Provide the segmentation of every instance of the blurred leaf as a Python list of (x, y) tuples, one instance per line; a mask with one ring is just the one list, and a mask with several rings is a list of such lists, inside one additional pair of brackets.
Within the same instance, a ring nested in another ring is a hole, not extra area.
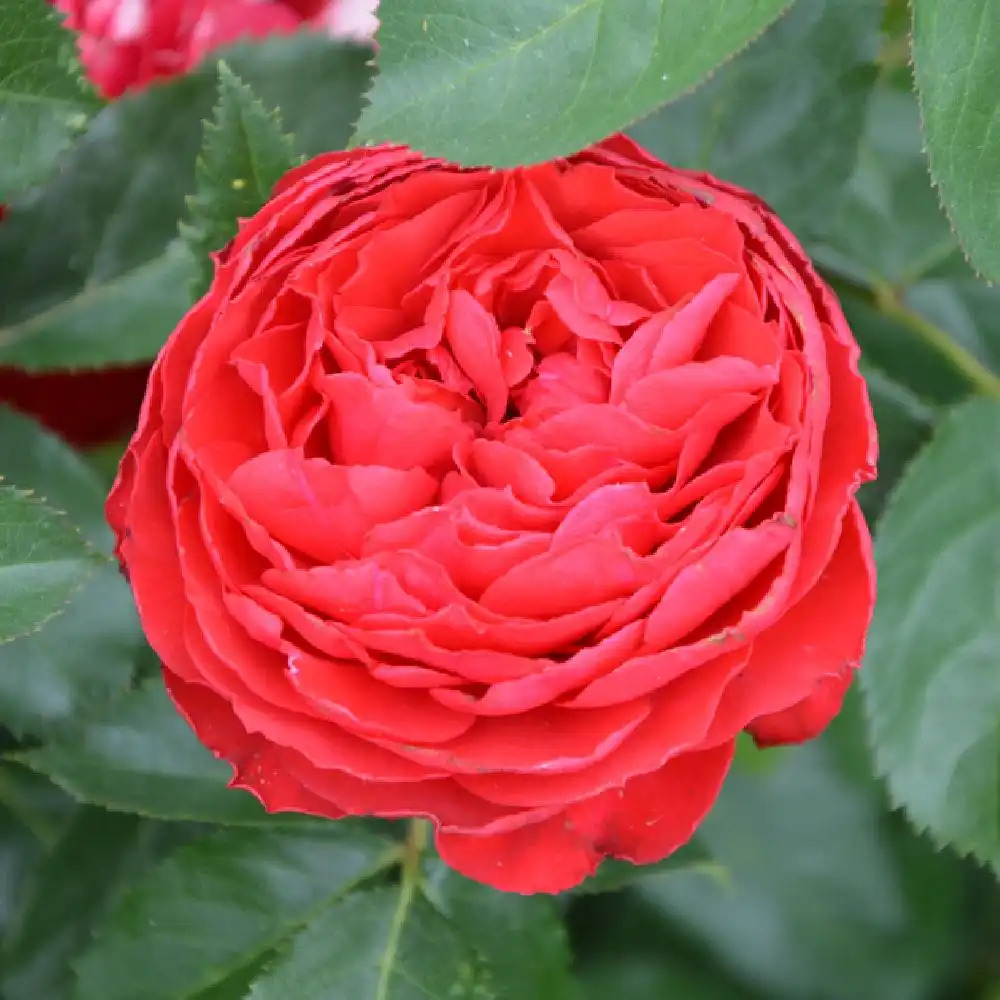
[(59, 16), (42, 0), (0, 0), (0, 147), (5, 153), (0, 159), (0, 205), (19, 191), (44, 179), (74, 136), (84, 129), (89, 113), (97, 106), (97, 98), (84, 83), (74, 52), (73, 36), (62, 27)]
[(5, 642), (36, 629), (62, 610), (64, 604), (92, 571), (99, 558), (64, 515), (45, 506), (30, 494), (8, 486), (1, 486), (0, 491), (0, 642)]
[(199, 271), (196, 293), (201, 295), (211, 283), (215, 268), (209, 254), (222, 248), (236, 235), (238, 219), (252, 216), (270, 197), (274, 184), (297, 163), (292, 138), (283, 131), (280, 111), (266, 109), (255, 95), (224, 63), (219, 63), (218, 98), (212, 122), (205, 122), (203, 143), (196, 170), (196, 193), (188, 198), (188, 220), (181, 223), (181, 232), (196, 261)]
[(35, 421), (13, 410), (0, 405), (0, 473), (7, 484), (36, 493), (41, 500), (65, 513), (91, 544), (103, 551), (111, 551), (111, 535), (104, 518), (105, 489), (86, 461), (59, 437), (45, 429)]
[(916, 336), (911, 329), (876, 309), (872, 303), (849, 293), (841, 295), (841, 303), (869, 370), (875, 368), (887, 377), (930, 405), (957, 402), (969, 395), (969, 385), (965, 378), (943, 359), (940, 353)]
[(0, 970), (6, 967), (3, 962), (3, 940), (8, 933), (30, 880), (31, 869), (38, 859), (58, 838), (62, 827), (76, 806), (70, 799), (48, 782), (12, 762), (0, 759)]
[(55, 735), (70, 731), (127, 690), (145, 644), (130, 591), (115, 565), (102, 566), (79, 588), (63, 611), (40, 630), (0, 646), (0, 722), (18, 734)]
[[(96, 707), (127, 690), (136, 657), (145, 644), (129, 590), (114, 564), (99, 567), (73, 595), (65, 610), (41, 630), (0, 646), (0, 723), (18, 733), (48, 733), (83, 719)], [(91, 468), (72, 448), (30, 419), (0, 407), (0, 474), (16, 486), (33, 490), (54, 507), (66, 511), (93, 545), (110, 551), (111, 537), (103, 516), (105, 490)]]
[(394, 141), (465, 164), (511, 165), (541, 161), (573, 152), (625, 126), (689, 90), (769, 25), (788, 5), (788, 0), (744, 0), (739, 4), (710, 0), (694, 5), (684, 0), (484, 0), (471, 4), (465, 0), (382, 0), (379, 9), (379, 70), (354, 138), (354, 142)]
[(901, 40), (908, 41), (908, 36), (910, 24), (909, 5), (908, 0), (886, 0), (883, 13), (883, 30), (887, 37), (893, 41)]
[(0, 939), (5, 934), (14, 916), (25, 878), (31, 866), (42, 849), (42, 844), (32, 832), (4, 802), (3, 789), (0, 785)]
[(137, 818), (82, 806), (53, 851), (41, 861), (32, 877), (30, 890), (25, 896), (17, 924), (0, 952), (0, 988), (5, 1000), (54, 1000), (68, 996), (72, 980), (70, 962), (89, 941), (95, 924), (102, 918), (119, 887), (147, 864), (169, 840), (163, 832), (181, 829), (175, 825), (167, 827)]
[(875, 481), (865, 484), (859, 492), (859, 500), (870, 525), (875, 522), (892, 487), (898, 480), (910, 460), (930, 437), (938, 417), (937, 411), (924, 402), (909, 389), (872, 367), (865, 365), (863, 371), (873, 408), (879, 435), (879, 475)]
[(1000, 371), (1000, 287), (988, 285), (970, 274), (964, 277), (940, 278), (922, 281), (906, 290), (905, 299), (910, 306), (945, 330), (953, 339), (994, 372)]
[(583, 1000), (712, 1000), (774, 1000), (733, 985), (734, 981), (703, 949), (699, 949), (658, 910), (632, 887), (614, 895), (586, 896), (574, 900), (568, 915), (576, 959), (574, 971)]
[(876, 549), (881, 588), (862, 674), (878, 767), (887, 776), (893, 801), (904, 806), (915, 825), (1000, 869), (1000, 789), (997, 766), (1000, 744), (1000, 616), (996, 596), (1000, 565), (1000, 465), (992, 445), (1000, 434), (1000, 404), (978, 399), (959, 408), (942, 421), (933, 439), (908, 470), (894, 492), (881, 523)]
[[(177, 222), (184, 212), (184, 199), (195, 187), (194, 168), (201, 141), (201, 121), (210, 115), (215, 94), (214, 64), (194, 73), (113, 103), (97, 115), (87, 133), (65, 159), (64, 168), (48, 184), (14, 201), (0, 229), (0, 359), (32, 370), (100, 366), (151, 359), (191, 303), (188, 289), (196, 271), (189, 253), (177, 236)], [(363, 51), (336, 45), (312, 32), (229, 49), (225, 59), (268, 105), (282, 107), (287, 126), (295, 133), (297, 150), (309, 155), (342, 145), (358, 112), (362, 90), (369, 76)]]
[(116, 477), (125, 449), (125, 443), (120, 440), (88, 448), (83, 456), (87, 464), (94, 472), (105, 491), (109, 491)]
[(3, 757), (0, 761), (0, 801), (36, 838), (46, 849), (54, 846), (70, 817), (76, 810), (77, 804), (59, 788), (42, 776), (9, 759)]
[(749, 732), (744, 731), (737, 735), (735, 750), (732, 767), (750, 775), (766, 775), (772, 773), (781, 763), (785, 755), (792, 751), (792, 747), (778, 746), (759, 747)]
[(635, 956), (630, 954), (608, 955), (597, 962), (584, 962), (579, 972), (584, 1000), (716, 1000), (754, 1000), (752, 994), (708, 972), (692, 968), (682, 960), (672, 956)]
[[(682, 872), (641, 881), (635, 890), (700, 944), (745, 985), (772, 1000), (845, 1000), (930, 1000), (939, 984), (943, 966), (949, 959), (941, 934), (960, 934), (955, 917), (952, 869), (938, 870), (939, 859), (924, 851), (917, 860), (929, 866), (936, 885), (926, 910), (914, 907), (909, 895), (909, 873), (903, 871), (881, 822), (881, 803), (869, 781), (859, 786), (849, 780), (836, 760), (833, 736), (785, 755), (777, 768), (765, 775), (731, 774), (717, 803), (698, 834), (729, 875), (726, 885)], [(850, 740), (863, 741), (863, 730), (854, 727)]]
[(955, 359), (912, 324), (904, 324), (872, 308), (875, 302), (889, 298), (917, 321), (929, 319), (942, 333), (985, 365), (995, 369), (1000, 362), (1000, 290), (985, 287), (966, 264), (928, 177), (916, 102), (913, 93), (882, 85), (873, 93), (867, 131), (860, 150), (858, 167), (834, 214), (834, 221), (811, 250), (841, 295), (844, 308), (867, 359), (892, 379), (932, 402), (956, 402), (969, 394), (969, 378), (955, 368)]
[(161, 679), (154, 678), (116, 702), (72, 736), (23, 753), (18, 757), (28, 766), (44, 774), (80, 800), (116, 810), (171, 820), (182, 819), (224, 823), (254, 823), (267, 821), (267, 815), (257, 801), (246, 792), (226, 787), (232, 768), (215, 758), (202, 746), (168, 698)]
[(912, 93), (880, 85), (871, 96), (866, 130), (858, 151), (857, 168), (837, 206), (832, 209), (833, 220), (824, 232), (824, 246), (812, 248), (820, 261), (862, 283), (869, 284), (874, 277), (896, 286), (906, 286), (947, 265), (951, 274), (971, 275), (961, 258), (956, 240), (931, 185), (923, 152), (918, 109)]
[(817, 0), (797, 4), (756, 42), (712, 77), (703, 87), (629, 130), (655, 154), (675, 165), (703, 170), (741, 185), (765, 199), (800, 237), (826, 228), (831, 222), (830, 204), (855, 169), (858, 144), (866, 124), (868, 101), (875, 81), (880, 12), (877, 4), (845, 0)]
[(996, 133), (1000, 125), (1000, 109), (995, 98), (1000, 87), (1000, 2), (996, 0), (967, 0), (957, 5), (947, 0), (913, 0), (913, 55), (916, 86), (920, 99), (931, 169), (950, 215), (974, 266), (990, 277), (1000, 279), (1000, 247), (995, 236), (1000, 225), (1000, 142)]
[[(126, 265), (123, 250), (121, 270), (106, 278), (91, 270), (91, 283), (72, 288), (55, 273), (65, 260), (75, 269), (82, 256), (67, 259), (52, 242), (52, 229), (45, 231), (35, 228), (41, 218), (47, 227), (54, 221), (43, 207), (40, 212), (11, 213), (0, 227), (0, 261), (11, 261), (18, 241), (26, 257), (20, 295), (6, 299), (15, 310), (18, 300), (28, 303), (22, 318), (14, 320), (0, 302), (0, 358), (3, 362), (32, 371), (103, 367), (151, 360), (190, 304), (189, 288), (195, 273), (194, 263), (180, 239), (166, 240), (151, 259)], [(46, 273), (54, 278), (49, 291), (32, 287)], [(63, 249), (69, 250), (73, 234), (64, 231)], [(53, 305), (34, 309), (45, 298)], [(72, 175), (62, 173), (55, 184)], [(39, 255), (28, 267), (28, 256)], [(0, 270), (0, 287), (7, 284)], [(69, 215), (79, 223), (80, 212)], [(65, 298), (58, 297), (65, 287)]]
[(492, 1000), (496, 997), (488, 973), (459, 936), (456, 929), (420, 895), (402, 888), (386, 888), (353, 894), (322, 912), (293, 940), (287, 954), (255, 983), (248, 1000), (407, 1000), (442, 998), (449, 1000)]
[(586, 894), (616, 891), (651, 875), (669, 872), (692, 871), (711, 877), (724, 878), (726, 873), (713, 860), (699, 840), (692, 840), (662, 861), (647, 866), (638, 866), (622, 860), (608, 859), (602, 863), (595, 875), (588, 878), (571, 892), (578, 894)]
[(487, 986), (497, 1000), (571, 1000), (575, 995), (575, 984), (570, 974), (572, 958), (562, 917), (553, 899), (544, 895), (524, 896), (500, 892), (465, 878), (441, 865), (428, 890), (429, 897), (451, 923), (457, 933), (484, 963)]
[[(315, 913), (385, 861), (388, 844), (349, 825), (323, 822), (292, 830), (230, 830), (198, 841), (177, 851), (123, 895), (89, 951), (77, 964), (78, 982), (74, 1000), (173, 1000), (194, 995), (226, 980), (241, 966), (251, 964), (313, 918)], [(350, 928), (340, 927), (324, 941), (327, 952), (349, 947)]]

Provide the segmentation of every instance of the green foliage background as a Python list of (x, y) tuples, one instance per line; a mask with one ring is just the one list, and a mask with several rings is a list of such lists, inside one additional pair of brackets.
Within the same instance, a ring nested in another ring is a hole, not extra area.
[(565, 154), (621, 128), (672, 163), (707, 170), (763, 195), (797, 233), (840, 296), (863, 350), (881, 438), (880, 478), (861, 497), (875, 535), (881, 590), (862, 679), (826, 736), (803, 749), (758, 752), (748, 745), (696, 842), (651, 870), (610, 863), (578, 891), (557, 899), (499, 895), (443, 869), (418, 827), (266, 816), (249, 796), (225, 789), (229, 769), (210, 758), (168, 703), (111, 554), (101, 511), (110, 455), (77, 452), (27, 418), (0, 408), (0, 963), (1, 1000), (491, 1000), (996, 1000), (1000, 995), (1000, 459), (1000, 292), (987, 281), (1000, 278), (1000, 0), (623, 0), (382, 0), (377, 69), (366, 51), (303, 35), (234, 47), (188, 76), (106, 105), (82, 82), (69, 37), (43, 0), (0, 0), (0, 201), (11, 203), (0, 229), (0, 362), (39, 372), (149, 361), (207, 279), (207, 259), (266, 198), (276, 177), (303, 157), (361, 142), (397, 141), (469, 164), (518, 165)]

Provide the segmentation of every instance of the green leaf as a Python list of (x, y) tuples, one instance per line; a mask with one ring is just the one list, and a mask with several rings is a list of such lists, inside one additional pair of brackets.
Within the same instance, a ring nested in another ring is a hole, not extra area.
[(26, 765), (45, 775), (80, 800), (111, 809), (171, 820), (183, 819), (223, 823), (266, 823), (267, 815), (257, 801), (246, 792), (226, 787), (232, 770), (203, 747), (168, 698), (161, 679), (155, 677), (115, 703), (73, 735), (19, 755)]
[(353, 141), (365, 143), (394, 141), (465, 164), (511, 165), (541, 161), (570, 153), (628, 125), (695, 86), (721, 63), (748, 43), (787, 8), (789, 0), (705, 0), (695, 5), (686, 0), (451, 0), (382, 0), (379, 9), (379, 71)]
[(610, 859), (604, 861), (596, 873), (572, 891), (577, 894), (587, 894), (617, 891), (649, 876), (671, 872), (695, 872), (719, 879), (725, 879), (725, 871), (713, 860), (699, 840), (693, 840), (662, 861), (650, 865), (638, 866), (622, 860)]
[(275, 963), (276, 951), (266, 950), (250, 963), (239, 967), (236, 971), (206, 989), (191, 996), (191, 1000), (246, 1000), (254, 982)]
[[(18, 733), (50, 734), (78, 722), (128, 688), (136, 658), (145, 645), (130, 591), (114, 564), (100, 566), (75, 593), (64, 611), (40, 630), (0, 646), (0, 723)], [(103, 515), (105, 489), (89, 465), (58, 437), (42, 429), (37, 423), (15, 412), (0, 408), (0, 473), (17, 486), (31, 489), (53, 507), (66, 511), (92, 545), (109, 552), (112, 540)]]
[[(841, 760), (840, 743), (863, 744), (864, 732), (858, 717), (845, 711), (824, 738), (780, 757), (778, 765), (766, 774), (732, 773), (698, 834), (729, 876), (724, 883), (682, 872), (641, 880), (634, 889), (674, 929), (709, 953), (714, 964), (771, 1000), (923, 1000), (939, 991), (950, 960), (948, 943), (963, 932), (957, 927), (957, 877), (951, 860), (917, 843), (912, 859), (897, 852), (878, 788), (867, 773), (855, 779)], [(663, 927), (657, 933), (661, 941), (669, 932)]]
[(34, 420), (4, 406), (0, 406), (0, 473), (7, 484), (34, 492), (46, 503), (63, 511), (80, 530), (89, 543), (102, 551), (111, 552), (112, 537), (104, 519), (105, 488), (84, 458), (58, 436), (48, 431)]
[(626, 953), (604, 957), (600, 961), (584, 963), (579, 973), (584, 1000), (615, 1000), (626, 997), (630, 1000), (761, 1000), (750, 991), (727, 982), (723, 976), (691, 967), (691, 963), (676, 955), (636, 956)]
[(0, 789), (0, 936), (5, 934), (14, 917), (25, 880), (32, 865), (42, 849), (42, 845), (32, 832), (4, 802), (2, 786)]
[(8, 486), (1, 486), (0, 491), (0, 642), (5, 642), (35, 630), (57, 614), (91, 572), (99, 558), (64, 515), (45, 506), (30, 494)]
[(923, 281), (907, 290), (905, 296), (907, 304), (948, 332), (953, 339), (994, 372), (1000, 371), (1000, 287), (989, 285), (969, 273), (965, 276), (942, 277)]
[(69, 732), (128, 690), (137, 662), (146, 647), (130, 591), (115, 564), (99, 567), (73, 596), (64, 611), (39, 630), (0, 647), (0, 723), (16, 733), (50, 737)]
[(48, 849), (57, 842), (61, 830), (77, 807), (76, 803), (57, 786), (9, 758), (0, 758), (0, 802)]
[(945, 361), (937, 350), (915, 335), (912, 329), (894, 317), (885, 315), (872, 304), (848, 291), (841, 294), (841, 303), (852, 330), (862, 350), (862, 356), (869, 368), (875, 368), (931, 405), (956, 403), (968, 395), (969, 384), (962, 374)]
[(879, 597), (862, 675), (878, 768), (888, 779), (891, 794), (918, 827), (1000, 869), (1000, 787), (997, 764), (1000, 750), (1000, 613), (995, 596), (1000, 572), (1000, 462), (992, 445), (1000, 431), (1000, 405), (979, 399), (959, 408), (941, 422), (933, 439), (909, 468), (895, 491), (881, 522), (876, 549), (879, 572)]
[(61, 26), (59, 16), (42, 0), (1, 0), (0, 5), (0, 151), (0, 205), (19, 191), (44, 179), (71, 141), (86, 125), (89, 114), (97, 104), (96, 96), (85, 86), (74, 53), (72, 35)]
[(212, 121), (205, 123), (203, 144), (196, 168), (196, 193), (188, 199), (189, 219), (181, 224), (181, 232), (193, 254), (199, 269), (199, 280), (196, 291), (200, 296), (210, 284), (214, 270), (209, 254), (222, 248), (236, 234), (238, 219), (252, 216), (269, 198), (274, 185), (284, 173), (297, 164), (292, 137), (283, 132), (280, 111), (266, 109), (249, 86), (243, 83), (223, 61), (219, 66), (218, 100)]
[[(182, 848), (132, 887), (120, 900), (91, 948), (77, 964), (78, 984), (73, 1000), (170, 1000), (191, 996), (223, 982), (242, 967), (254, 963), (363, 878), (387, 862), (389, 845), (344, 823), (315, 822), (294, 830), (231, 830), (205, 838)], [(350, 927), (341, 927), (324, 942), (328, 953), (345, 946), (351, 935)]]
[(832, 218), (824, 233), (824, 246), (811, 248), (821, 264), (825, 264), (865, 285), (876, 277), (896, 287), (911, 285), (945, 266), (958, 269), (958, 274), (972, 274), (962, 261), (957, 242), (930, 183), (922, 142), (917, 104), (912, 92), (896, 90), (883, 85), (876, 88), (871, 98), (866, 129), (859, 148), (856, 170), (838, 204), (827, 206)]
[(286, 956), (256, 982), (247, 1000), (396, 1000), (427, 1000), (440, 997), (449, 1000), (493, 1000), (495, 996), (487, 971), (457, 933), (455, 928), (409, 885), (357, 893), (328, 908), (294, 939)]
[(428, 896), (451, 923), (457, 933), (483, 962), (486, 981), (491, 992), (500, 1000), (571, 1000), (575, 995), (575, 984), (570, 974), (572, 958), (563, 919), (553, 898), (541, 895), (525, 896), (500, 892), (466, 878), (440, 865), (428, 889)]
[(0, 989), (6, 1000), (52, 1000), (68, 996), (72, 980), (71, 960), (89, 943), (95, 924), (103, 918), (120, 886), (150, 862), (182, 827), (163, 825), (82, 806), (52, 852), (42, 859), (33, 874), (29, 892), (25, 895), (17, 924), (0, 952)]
[(1000, 224), (1000, 109), (995, 98), (1000, 86), (1000, 4), (995, 0), (968, 0), (958, 5), (945, 0), (914, 0), (912, 45), (916, 86), (919, 95), (932, 174), (973, 266), (991, 278), (1000, 278), (1000, 247), (995, 236)]
[(855, 0), (814, 0), (796, 5), (765, 32), (763, 36), (696, 91), (635, 126), (630, 132), (656, 155), (676, 165), (703, 170), (743, 186), (765, 199), (800, 237), (825, 230), (831, 223), (830, 205), (853, 172), (860, 138), (866, 125), (868, 103), (876, 75), (874, 62), (879, 42), (879, 7)]
[(914, 94), (882, 85), (873, 94), (867, 131), (860, 148), (858, 167), (820, 241), (811, 244), (811, 251), (837, 289), (866, 358), (891, 378), (932, 402), (957, 402), (969, 394), (969, 380), (940, 347), (911, 324), (905, 324), (872, 308), (872, 300), (891, 299), (915, 315), (916, 324), (924, 317), (990, 369), (1000, 364), (1000, 290), (983, 285), (962, 257), (958, 241), (941, 209), (927, 173)]
[[(113, 103), (95, 117), (87, 133), (66, 157), (62, 169), (49, 183), (13, 201), (0, 229), (0, 361), (35, 370), (121, 364), (151, 359), (192, 302), (188, 291), (197, 271), (188, 250), (177, 236), (177, 221), (185, 212), (185, 198), (195, 187), (195, 164), (202, 140), (201, 121), (211, 115), (218, 77), (212, 64), (194, 73)], [(268, 106), (280, 106), (299, 152), (310, 155), (342, 145), (358, 115), (362, 91), (370, 76), (362, 50), (333, 43), (313, 32), (230, 49), (226, 61)]]
[[(0, 328), (0, 361), (32, 371), (101, 367), (130, 364), (152, 360), (191, 302), (188, 290), (194, 278), (195, 266), (180, 238), (164, 243), (154, 258), (139, 262), (106, 279), (96, 277), (93, 284), (73, 290), (50, 306)], [(36, 236), (33, 240), (20, 228), (23, 220), (30, 226), (34, 214), (8, 216), (0, 230), (0, 258), (13, 251), (18, 236), (25, 240), (25, 253), (52, 251), (50, 238)], [(62, 261), (50, 258), (48, 265), (40, 262), (31, 272), (39, 277)], [(60, 293), (57, 285), (49, 294), (54, 298)], [(24, 288), (31, 295), (31, 284)]]

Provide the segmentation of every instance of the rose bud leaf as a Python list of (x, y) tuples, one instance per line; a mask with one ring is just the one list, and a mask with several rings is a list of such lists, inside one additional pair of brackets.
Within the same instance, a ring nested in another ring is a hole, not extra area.
[(963, 853), (970, 853), (1000, 870), (1000, 845), (996, 759), (1000, 750), (1000, 622), (996, 596), (1000, 561), (1000, 462), (989, 444), (1000, 435), (1000, 406), (979, 399), (959, 407), (941, 422), (934, 437), (905, 473), (891, 497), (881, 521), (876, 546), (881, 585), (862, 676), (878, 770), (887, 777), (892, 801), (904, 808), (915, 825)]
[[(327, 908), (359, 881), (383, 869), (394, 857), (391, 843), (350, 826), (314, 822), (292, 829), (230, 829), (207, 836), (183, 847), (131, 885), (119, 898), (92, 946), (75, 964), (77, 983), (74, 1000), (163, 1000), (199, 996), (226, 982), (238, 971), (255, 964), (278, 948), (301, 926)], [(328, 938), (328, 947), (350, 940), (344, 931)], [(365, 1000), (365, 994), (347, 993)]]
[(205, 122), (202, 149), (197, 161), (195, 193), (187, 198), (188, 217), (180, 223), (181, 234), (195, 258), (199, 276), (192, 286), (196, 298), (209, 286), (214, 269), (210, 254), (221, 249), (236, 234), (238, 220), (250, 216), (266, 202), (276, 181), (301, 160), (295, 154), (293, 138), (283, 130), (280, 110), (266, 108), (251, 88), (236, 75), (225, 61), (218, 65), (218, 97), (212, 120)]
[(74, 53), (72, 35), (61, 25), (59, 16), (41, 0), (5, 0), (0, 9), (0, 151), (0, 204), (10, 200), (12, 195), (43, 180), (54, 167), (57, 159), (85, 126), (91, 113), (98, 105), (98, 98), (85, 81)]

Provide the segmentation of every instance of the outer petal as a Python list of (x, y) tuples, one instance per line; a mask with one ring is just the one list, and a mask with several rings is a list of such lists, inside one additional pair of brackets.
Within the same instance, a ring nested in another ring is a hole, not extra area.
[(853, 662), (845, 662), (833, 673), (822, 676), (815, 685), (811, 694), (795, 705), (780, 712), (757, 718), (748, 728), (758, 746), (762, 747), (805, 742), (821, 734), (839, 712), (845, 695), (854, 677), (856, 666)]
[(686, 843), (717, 797), (731, 761), (734, 744), (730, 741), (712, 749), (679, 756), (654, 773), (632, 779), (620, 790), (605, 792), (540, 823), (501, 834), (474, 836), (438, 832), (436, 843), (442, 859), (461, 873), (501, 890), (522, 893), (556, 893), (569, 889), (594, 872), (605, 857), (616, 857), (641, 865), (660, 860)]
[(834, 556), (813, 588), (774, 625), (754, 642), (752, 655), (744, 672), (730, 681), (708, 738), (725, 738), (761, 720), (761, 737), (766, 742), (796, 742), (815, 734), (811, 727), (824, 725), (834, 715), (850, 677), (860, 661), (874, 603), (874, 567), (869, 533), (856, 503), (851, 503)]

